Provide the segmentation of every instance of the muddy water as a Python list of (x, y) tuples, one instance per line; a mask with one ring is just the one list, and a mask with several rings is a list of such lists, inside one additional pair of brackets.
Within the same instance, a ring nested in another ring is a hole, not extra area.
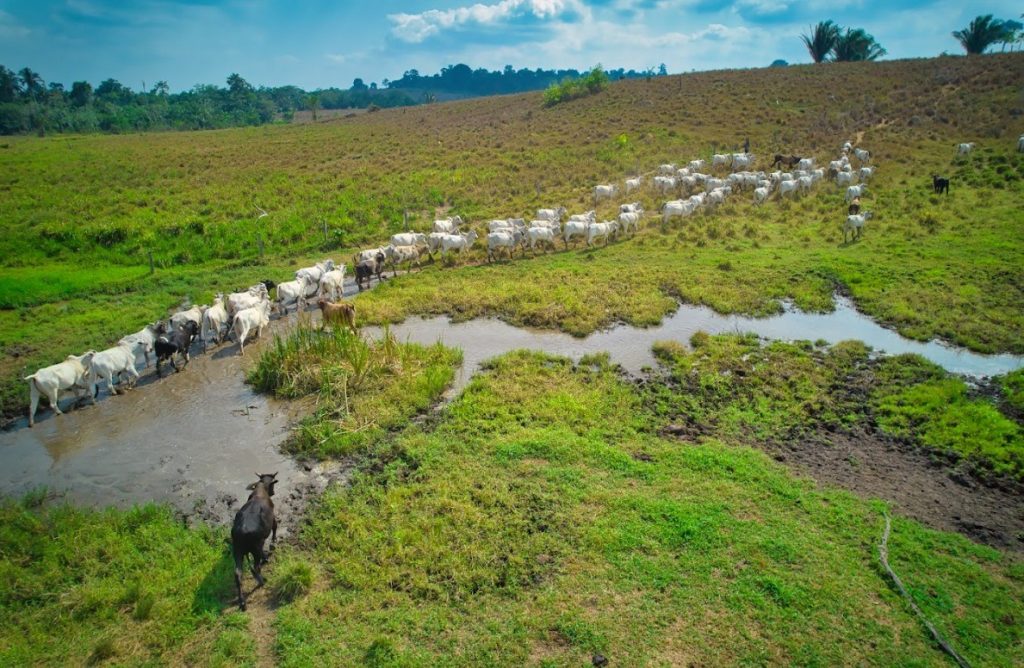
[[(290, 425), (306, 407), (277, 402), (252, 392), (243, 382), (244, 369), (256, 359), (262, 344), (249, 345), (244, 359), (238, 356), (237, 344), (228, 344), (203, 355), (196, 353), (186, 371), (157, 380), (149, 368), (135, 390), (111, 399), (102, 387), (98, 403), (57, 418), (48, 409), (41, 412), (35, 428), (27, 429), (25, 419), (0, 434), (0, 495), (15, 496), (42, 485), (84, 505), (124, 505), (152, 500), (169, 502), (184, 513), (217, 522), (227, 522), (246, 494), (244, 488), (258, 472), (279, 471), (282, 511), (300, 512), (303, 500), (333, 479), (345, 478), (345, 469), (306, 468), (277, 451)], [(978, 355), (939, 344), (908, 341), (859, 314), (847, 300), (839, 299), (833, 314), (812, 315), (793, 310), (772, 318), (756, 319), (720, 315), (707, 308), (683, 306), (659, 327), (644, 329), (622, 326), (579, 339), (561, 333), (516, 328), (491, 318), (452, 325), (447, 318), (413, 319), (392, 328), (400, 339), (429, 344), (439, 340), (464, 351), (464, 363), (451, 394), (458, 393), (484, 360), (514, 349), (525, 348), (578, 358), (586, 353), (609, 352), (613, 360), (634, 374), (655, 363), (650, 351), (653, 341), (669, 339), (685, 342), (698, 330), (710, 332), (752, 331), (769, 338), (837, 341), (856, 337), (887, 353), (917, 352), (954, 372), (978, 375), (996, 374), (1024, 366), (1024, 358), (1008, 355), (990, 356)], [(296, 316), (273, 322), (271, 331), (284, 331)], [(379, 335), (379, 328), (366, 328), (370, 335)], [(356, 291), (350, 283), (345, 294)]]
[[(710, 333), (753, 332), (765, 338), (784, 340), (822, 339), (830, 343), (851, 339), (860, 339), (879, 351), (891, 354), (917, 353), (952, 372), (975, 376), (1001, 374), (1024, 366), (1024, 356), (1004, 355), (982, 355), (936, 342), (925, 343), (908, 340), (859, 313), (848, 299), (837, 297), (835, 311), (827, 314), (809, 314), (790, 308), (780, 315), (761, 319), (738, 316), (724, 316), (708, 308), (683, 305), (660, 326), (644, 329), (622, 326), (594, 333), (582, 339), (556, 332), (517, 328), (495, 319), (479, 319), (462, 323), (451, 323), (447, 317), (415, 318), (390, 328), (399, 340), (430, 344), (437, 341), (464, 350), (464, 364), (456, 380), (455, 391), (461, 389), (485, 360), (511, 350), (524, 348), (568, 356), (577, 360), (585, 354), (609, 352), (612, 360), (634, 375), (655, 364), (651, 349), (653, 343), (660, 340), (687, 342), (697, 330)], [(379, 335), (379, 328), (368, 328), (374, 335)]]

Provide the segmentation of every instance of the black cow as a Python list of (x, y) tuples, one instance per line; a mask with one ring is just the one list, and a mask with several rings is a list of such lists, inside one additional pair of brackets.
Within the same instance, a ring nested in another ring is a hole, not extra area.
[(948, 194), (950, 182), (949, 178), (940, 177), (936, 175), (933, 175), (933, 191), (937, 194)]
[(374, 259), (363, 260), (357, 263), (355, 267), (356, 279), (357, 285), (360, 291), (364, 290), (363, 285), (364, 279), (366, 283), (366, 287), (369, 287), (371, 277), (375, 275), (379, 281), (383, 280), (381, 275), (385, 265), (385, 256), (382, 252), (378, 252)]
[(794, 155), (787, 156), (782, 154), (775, 154), (772, 167), (781, 166), (792, 167), (799, 164), (801, 157)]
[(187, 321), (177, 330), (171, 333), (158, 336), (154, 343), (154, 348), (156, 355), (156, 369), (158, 377), (162, 377), (160, 361), (169, 361), (176, 373), (180, 371), (174, 361), (174, 354), (180, 354), (185, 359), (185, 366), (190, 361), (189, 352), (192, 343), (199, 333), (199, 326), (193, 321)]
[(246, 603), (242, 588), (242, 576), (244, 559), (248, 555), (252, 559), (251, 571), (257, 582), (257, 589), (265, 584), (261, 572), (262, 564), (267, 562), (269, 557), (263, 548), (266, 537), (271, 536), (271, 552), (276, 541), (277, 520), (274, 515), (274, 505), (271, 498), (274, 494), (277, 472), (273, 474), (257, 474), (259, 480), (246, 488), (252, 491), (246, 502), (235, 515), (231, 531), (232, 550), (235, 566), (235, 580), (238, 591), (240, 610), (246, 610)]

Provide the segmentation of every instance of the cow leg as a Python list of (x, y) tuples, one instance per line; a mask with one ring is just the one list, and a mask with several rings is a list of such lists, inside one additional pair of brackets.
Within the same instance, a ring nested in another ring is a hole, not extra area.
[(233, 542), (232, 548), (235, 566), (234, 574), (236, 587), (238, 592), (239, 609), (243, 611), (246, 611), (246, 603), (242, 587), (242, 581), (244, 553), (239, 550)]
[(47, 396), (49, 402), (55, 413), (59, 415), (64, 413), (60, 410), (58, 400), (59, 390), (55, 389), (52, 393), (48, 393)]
[[(117, 393), (113, 380), (114, 373), (108, 371), (107, 375), (108, 385), (108, 391), (111, 396), (116, 395)], [(97, 383), (96, 392), (94, 392), (94, 398), (98, 393), (98, 385)]]
[(129, 388), (134, 388), (139, 378), (139, 374), (133, 364), (128, 366), (126, 370), (130, 376), (129, 383)]
[(34, 426), (34, 416), (38, 406), (40, 395), (39, 391), (34, 380), (30, 380), (30, 396), (29, 419), (29, 425), (30, 427)]
[(252, 554), (253, 560), (252, 571), (253, 575), (257, 582), (257, 588), (264, 587), (265, 581), (261, 573), (263, 563), (265, 559), (262, 546), (261, 544)]

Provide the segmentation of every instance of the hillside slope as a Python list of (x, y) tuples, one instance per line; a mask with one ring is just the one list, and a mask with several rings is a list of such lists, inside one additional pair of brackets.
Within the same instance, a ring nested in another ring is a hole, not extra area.
[[(0, 342), (5, 414), (22, 404), (24, 389), (12, 379), (72, 352), (103, 346), (189, 298), (204, 303), (217, 289), (234, 288), (261, 277), (286, 278), (299, 256), (348, 255), (348, 249), (379, 242), (401, 227), (405, 211), (413, 228), (425, 229), (438, 211), (458, 213), (472, 222), (530, 214), (536, 207), (562, 204), (574, 211), (590, 208), (590, 188), (669, 161), (680, 162), (739, 146), (746, 136), (760, 157), (781, 151), (834, 158), (843, 139), (855, 139), (872, 150), (880, 174), (867, 203), (878, 215), (860, 244), (842, 245), (840, 224), (846, 212), (840, 192), (828, 188), (802, 201), (753, 209), (745, 195), (715, 216), (674, 227), (668, 237), (649, 236), (583, 257), (573, 253), (487, 270), (431, 270), (366, 297), (363, 311), (372, 321), (396, 320), (415, 312), (499, 315), (512, 321), (582, 333), (617, 322), (654, 323), (673, 308), (677, 297), (727, 312), (772, 313), (786, 297), (807, 309), (828, 309), (834, 289), (849, 291), (863, 311), (916, 338), (941, 337), (981, 351), (1024, 351), (1021, 196), (1024, 165), (1012, 146), (1023, 125), (1024, 54), (727, 71), (618, 82), (600, 94), (545, 109), (536, 93), (389, 110), (313, 124), (193, 133), (13, 139), (0, 150)], [(940, 172), (953, 176), (953, 194), (941, 200), (930, 193), (929, 175)], [(977, 156), (954, 163), (954, 141), (978, 141)], [(651, 212), (664, 199), (649, 191), (640, 196)], [(158, 270), (154, 279), (146, 276), (150, 251)], [(256, 221), (257, 204), (271, 214)], [(258, 236), (267, 250), (259, 260)], [(598, 211), (612, 216), (611, 203)]]

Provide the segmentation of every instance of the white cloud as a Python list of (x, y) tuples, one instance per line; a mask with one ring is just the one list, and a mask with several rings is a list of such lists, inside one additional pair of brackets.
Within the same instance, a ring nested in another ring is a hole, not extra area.
[(344, 64), (347, 60), (346, 54), (331, 53), (327, 53), (323, 55), (327, 60), (335, 64)]
[(477, 4), (445, 10), (430, 10), (415, 14), (402, 13), (387, 15), (393, 26), (391, 32), (398, 39), (412, 43), (418, 43), (445, 30), (471, 24), (482, 25), (495, 25), (512, 18), (531, 15), (539, 19), (554, 19), (570, 12), (585, 17), (589, 16), (589, 9), (579, 0), (502, 0), (496, 4)]
[(9, 39), (16, 39), (25, 37), (29, 35), (31, 31), (26, 27), (18, 23), (15, 18), (5, 11), (0, 10), (0, 38)]

